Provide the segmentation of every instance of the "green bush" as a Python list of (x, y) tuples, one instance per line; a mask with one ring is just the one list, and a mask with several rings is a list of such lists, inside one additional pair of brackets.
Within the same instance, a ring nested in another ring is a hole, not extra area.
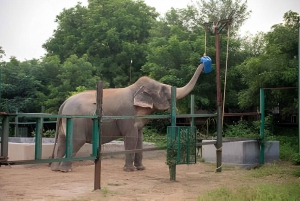
[[(53, 130), (49, 129), (51, 130), (49, 130), (44, 131), (43, 129), (43, 132), (42, 137), (49, 138), (54, 138), (55, 136), (55, 130)], [(30, 134), (33, 134), (31, 135), (35, 137), (35, 131), (34, 131)]]
[(300, 157), (299, 153), (294, 153), (292, 157), (292, 160), (293, 164), (298, 165), (300, 165)]
[(158, 147), (162, 148), (166, 148), (167, 141), (166, 136), (166, 134), (162, 135), (159, 135), (157, 129), (147, 126), (146, 125), (143, 129), (143, 141), (147, 142), (151, 142), (155, 143)]

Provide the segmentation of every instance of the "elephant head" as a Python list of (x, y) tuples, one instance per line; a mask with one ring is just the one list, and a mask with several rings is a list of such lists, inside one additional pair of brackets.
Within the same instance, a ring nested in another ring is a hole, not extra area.
[[(163, 84), (156, 81), (150, 78), (146, 77), (142, 77), (133, 85), (135, 86), (134, 101), (134, 105), (137, 106), (145, 108), (149, 108), (155, 110), (165, 110), (169, 109), (171, 101), (171, 86), (169, 85)], [(189, 94), (192, 90), (196, 84), (197, 80), (203, 69), (204, 64), (200, 64), (188, 84), (187, 83), (184, 87), (178, 88), (177, 87), (176, 94), (176, 99), (178, 100), (183, 98)]]

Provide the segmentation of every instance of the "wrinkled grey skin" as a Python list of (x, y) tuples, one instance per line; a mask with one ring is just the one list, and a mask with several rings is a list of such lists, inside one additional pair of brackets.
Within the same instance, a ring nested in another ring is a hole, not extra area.
[[(160, 83), (148, 77), (142, 77), (133, 84), (125, 88), (103, 89), (103, 103), (102, 108), (104, 116), (120, 116), (149, 115), (158, 110), (165, 110), (169, 109), (171, 102), (171, 86)], [(135, 119), (104, 120), (102, 124), (102, 134), (101, 143), (103, 144), (116, 139), (122, 136), (124, 139), (125, 150), (143, 149), (143, 135), (142, 130), (147, 121), (146, 119), (141, 119), (137, 118)], [(58, 114), (69, 115), (94, 115), (96, 108), (96, 90), (91, 91), (86, 91), (72, 96), (65, 101), (61, 106)], [(92, 137), (92, 120), (88, 119), (75, 118), (73, 132), (73, 157), (85, 143), (91, 143)], [(53, 150), (54, 158), (62, 158), (65, 154), (65, 143), (66, 119), (57, 119), (57, 131), (56, 135), (57, 139), (57, 149)], [(126, 155), (124, 171), (144, 170), (145, 168), (142, 163), (143, 153), (131, 153)], [(178, 100), (188, 95), (195, 85), (200, 74), (203, 68), (203, 64), (200, 64), (190, 82), (185, 86), (176, 90)], [(72, 162), (55, 162), (51, 164), (51, 170), (66, 172), (71, 171)]]

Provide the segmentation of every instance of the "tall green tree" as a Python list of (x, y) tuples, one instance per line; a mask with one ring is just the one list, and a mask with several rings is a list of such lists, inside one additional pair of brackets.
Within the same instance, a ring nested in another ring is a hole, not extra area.
[(2, 80), (1, 107), (1, 111), (9, 112), (9, 113), (18, 111), (21, 112), (39, 112), (41, 108), (41, 105), (38, 98), (40, 93), (42, 93), (43, 87), (40, 81), (35, 78), (32, 72), (37, 66), (38, 64), (36, 60), (20, 62), (14, 57), (12, 57), (9, 62), (6, 62), (1, 65), (2, 75)]
[[(238, 67), (243, 82), (246, 86), (245, 89), (241, 90), (239, 94), (239, 105), (244, 108), (254, 106), (258, 106), (259, 102), (259, 88), (263, 88), (268, 87), (272, 88), (285, 87), (297, 87), (298, 53), (297, 49), (298, 45), (297, 37), (298, 35), (298, 27), (295, 20), (298, 13), (290, 11), (284, 14), (284, 23), (274, 25), (271, 30), (264, 37), (266, 45), (263, 51), (264, 53), (246, 60), (243, 64)], [(297, 105), (297, 95), (296, 90), (271, 90), (267, 92), (267, 105), (269, 109), (280, 104), (282, 111), (288, 113), (293, 112)]]
[[(206, 10), (202, 8), (200, 9), (194, 5), (190, 5), (183, 9), (171, 9), (159, 22), (151, 32), (153, 34), (153, 38), (149, 45), (149, 50), (147, 56), (147, 63), (143, 66), (142, 70), (153, 78), (175, 86), (182, 86), (187, 83), (192, 76), (199, 63), (199, 61), (205, 51), (205, 32), (207, 30), (206, 45), (207, 49), (206, 54), (210, 56), (215, 64), (215, 39), (209, 28), (205, 30), (204, 23), (213, 18), (211, 16), (205, 17)], [(215, 70), (213, 73), (201, 76), (192, 93), (196, 94), (196, 108), (203, 109), (215, 110), (216, 97)], [(234, 9), (238, 9), (234, 16), (240, 22), (246, 20), (249, 14), (246, 3), (241, 4), (241, 1), (236, 2), (234, 5), (232, 1), (225, 1), (222, 3), (215, 3), (213, 8), (217, 7), (216, 12), (213, 14), (222, 18), (223, 14), (228, 13)], [(229, 67), (234, 66), (244, 61), (245, 56), (241, 51), (242, 44), (239, 38), (233, 36), (230, 41), (229, 58)], [(227, 39), (226, 35), (221, 42), (221, 67), (224, 72), (226, 54), (226, 43)], [(229, 104), (237, 107), (237, 86), (230, 91), (229, 95), (235, 99)], [(183, 111), (188, 111), (187, 106), (189, 102), (188, 98), (184, 98), (179, 104)], [(236, 79), (233, 72), (230, 86), (235, 87), (233, 79)], [(206, 1), (201, 1), (198, 5), (206, 4)], [(239, 27), (237, 24), (233, 26)]]
[(73, 8), (65, 9), (56, 19), (58, 26), (53, 35), (43, 46), (49, 55), (58, 55), (63, 62), (72, 55), (77, 55), (77, 57), (81, 57), (86, 54), (89, 62), (96, 67), (95, 75), (110, 84), (110, 87), (118, 87), (125, 86), (136, 80), (141, 75), (140, 68), (146, 61), (145, 51), (150, 37), (149, 31), (158, 15), (153, 8), (146, 5), (143, 1), (123, 0), (89, 0), (89, 7), (84, 7), (79, 4)]

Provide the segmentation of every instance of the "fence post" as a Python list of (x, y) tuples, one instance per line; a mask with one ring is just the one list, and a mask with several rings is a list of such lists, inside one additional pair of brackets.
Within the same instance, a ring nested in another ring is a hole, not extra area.
[(42, 118), (38, 118), (36, 123), (35, 138), (35, 159), (41, 159), (42, 153), (42, 128), (43, 120)]
[[(177, 136), (176, 135), (177, 130), (176, 127), (176, 87), (172, 86), (171, 91), (171, 124), (171, 135)], [(170, 180), (172, 181), (176, 181), (176, 161), (174, 164), (172, 163), (169, 164), (169, 168)]]
[(260, 132), (260, 140), (259, 138), (260, 146), (260, 164), (264, 164), (264, 149), (265, 151), (264, 142), (264, 135), (265, 113), (264, 95), (264, 90), (262, 87), (260, 90), (260, 114), (261, 118), (259, 119), (261, 119)]
[(73, 131), (74, 119), (72, 118), (66, 118), (66, 158), (71, 158), (71, 157), (73, 153)]
[(0, 156), (2, 156), (6, 162), (7, 158), (8, 160), (8, 145), (9, 129), (9, 116), (4, 116), (2, 120), (2, 127), (1, 144), (1, 154)]

